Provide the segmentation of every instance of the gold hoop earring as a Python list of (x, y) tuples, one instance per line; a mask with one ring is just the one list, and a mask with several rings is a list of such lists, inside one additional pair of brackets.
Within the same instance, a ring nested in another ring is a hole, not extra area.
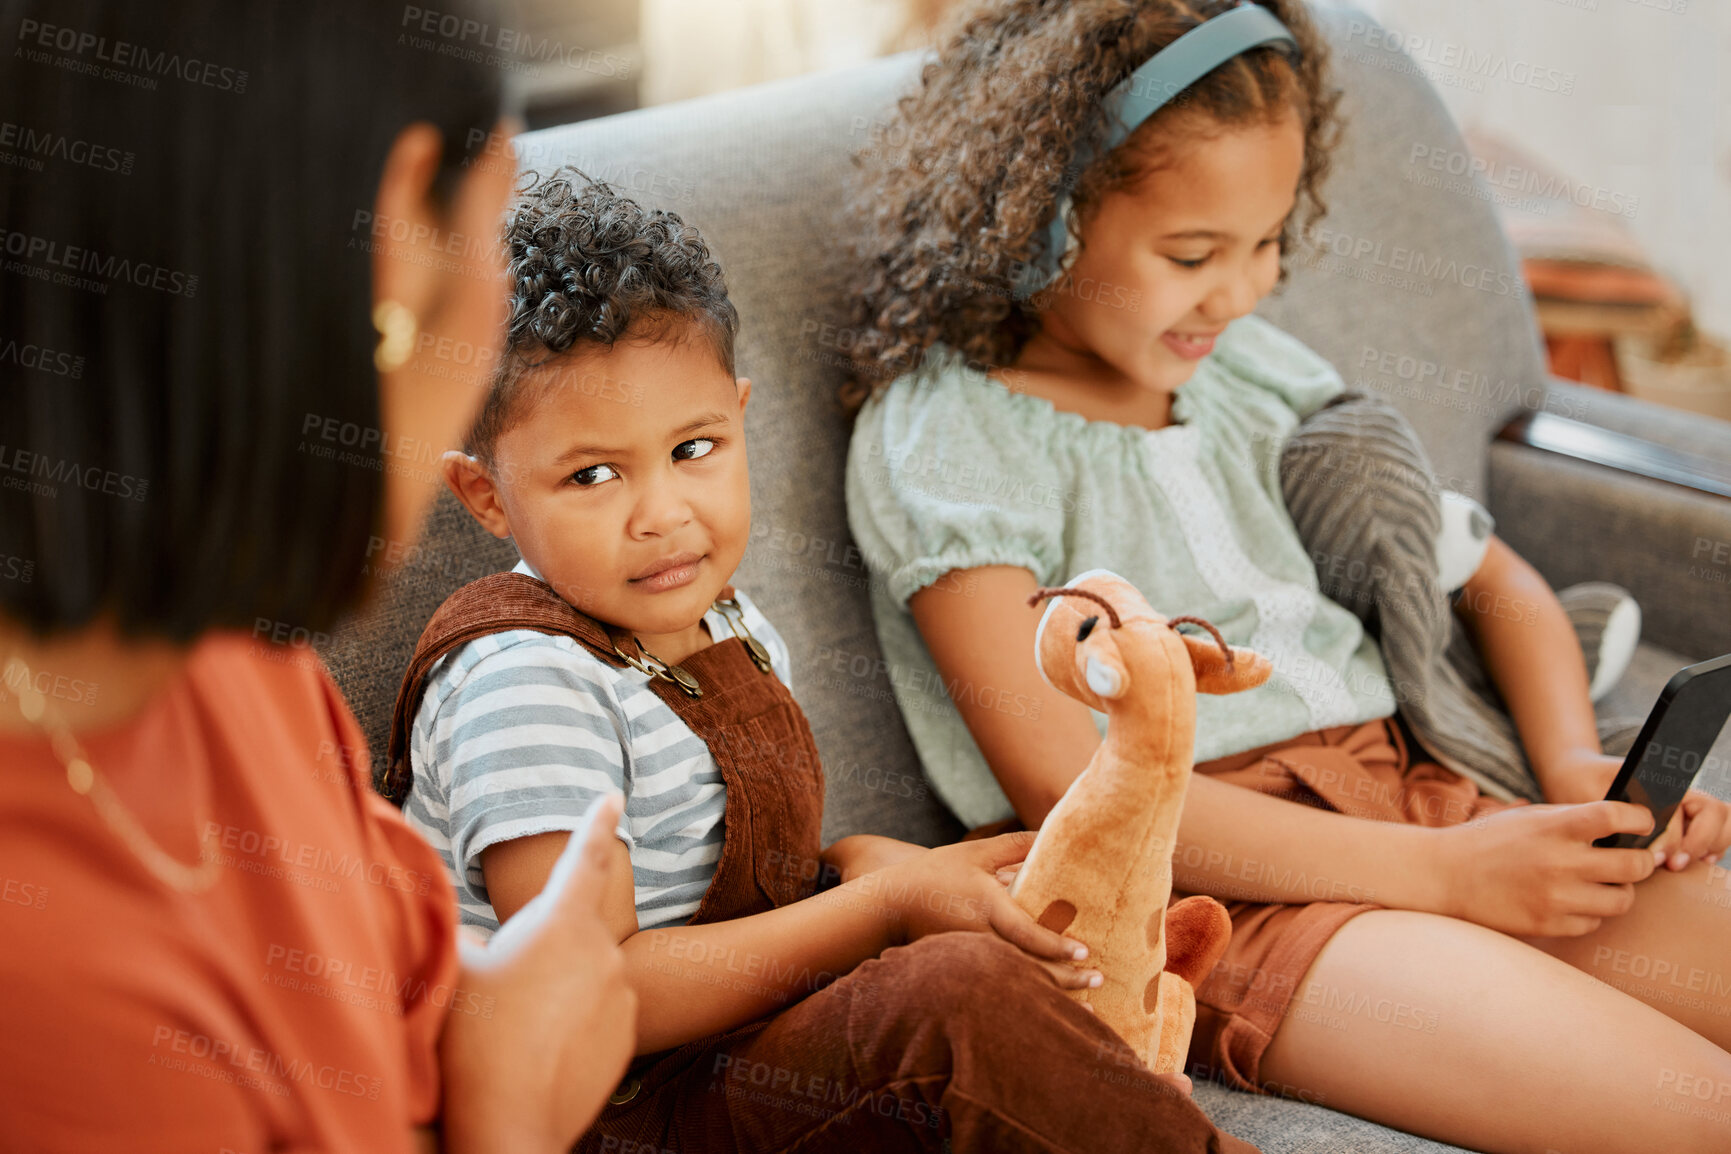
[(391, 372), (405, 364), (411, 355), (419, 332), (418, 322), (411, 309), (392, 299), (385, 299), (378, 302), (373, 311), (373, 325), (382, 336), (375, 349), (374, 360), (376, 369), (381, 372)]

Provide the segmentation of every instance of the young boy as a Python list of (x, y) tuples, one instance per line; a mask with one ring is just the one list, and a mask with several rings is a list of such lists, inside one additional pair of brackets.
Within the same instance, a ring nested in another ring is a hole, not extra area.
[[(787, 648), (751, 602), (728, 584), (746, 546), (751, 515), (742, 417), (751, 382), (733, 375), (735, 315), (720, 272), (694, 229), (564, 170), (526, 190), (506, 227), (513, 295), (506, 357), (464, 451), (445, 455), (445, 481), (488, 532), (513, 539), (523, 563), (460, 588), (428, 622), (398, 698), (384, 789), (445, 858), (469, 924), (490, 933), (534, 897), (595, 796), (619, 788), (627, 796), (615, 850), (629, 859), (605, 905), (639, 1003), (636, 1061), (579, 1149), (810, 1150), (1052, 1149), (1038, 1134), (1064, 1134), (1078, 1149), (1249, 1150), (1216, 1130), (1183, 1094), (1135, 1060), (1114, 1033), (1065, 992), (1093, 984), (1080, 944), (1038, 923), (1010, 898), (999, 870), (1023, 859), (1035, 836), (1024, 832), (929, 850), (880, 837), (847, 837), (820, 853), (823, 777), (809, 729), (787, 689)], [(818, 892), (820, 860), (841, 882)]]
[[(510, 227), (514, 304), (503, 365), (464, 448), (442, 460), (447, 484), (484, 528), (513, 542), (523, 559), (513, 571), (540, 581), (585, 615), (623, 627), (637, 638), (626, 650), (675, 667), (699, 649), (738, 633), (757, 639), (784, 685), (789, 677), (786, 646), (746, 594), (736, 593), (738, 612), (715, 604), (742, 557), (749, 534), (749, 489), (742, 416), (751, 384), (731, 371), (737, 314), (696, 231), (593, 186), (582, 192), (567, 180), (553, 180), (527, 196)], [(697, 909), (723, 845), (725, 782), (705, 743), (651, 690), (651, 677), (629, 664), (604, 661), (570, 636), (519, 628), (478, 637), (445, 654), (429, 671), (409, 745), (415, 785), (405, 809), (410, 821), (444, 856), (457, 886), (463, 920), (487, 937), (540, 889), (567, 836), (596, 797), (615, 788), (627, 790), (618, 833), (632, 860), (639, 930), (683, 921)]]

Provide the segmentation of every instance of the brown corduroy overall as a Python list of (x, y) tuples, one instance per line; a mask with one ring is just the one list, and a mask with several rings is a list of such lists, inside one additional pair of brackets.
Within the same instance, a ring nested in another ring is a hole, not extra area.
[[(1011, 1151), (1253, 1154), (1254, 1148), (1216, 1130), (1194, 1103), (1153, 1077), (1111, 1030), (1069, 997), (1017, 948), (991, 932), (948, 932), (890, 948), (844, 975), (812, 974), (809, 994), (785, 1009), (674, 1048), (634, 1058), (617, 1092), (575, 1148), (580, 1154), (774, 1154), (778, 1152)], [(742, 639), (728, 637), (679, 662), (703, 690), (693, 698), (668, 679), (653, 678), (649, 685), (711, 749), (726, 784), (723, 847), (713, 877), (689, 926), (747, 917), (808, 897), (818, 889), (824, 780), (808, 724), (783, 683), (753, 662)], [(467, 585), (440, 607), (421, 638), (395, 709), (384, 792), (406, 795), (408, 737), (429, 670), (443, 653), (486, 633), (522, 628), (571, 636), (609, 665), (625, 665), (613, 642), (630, 651), (629, 635), (579, 614), (543, 583), (522, 574), (498, 574)], [(750, 982), (776, 959), (714, 958), (716, 980)]]

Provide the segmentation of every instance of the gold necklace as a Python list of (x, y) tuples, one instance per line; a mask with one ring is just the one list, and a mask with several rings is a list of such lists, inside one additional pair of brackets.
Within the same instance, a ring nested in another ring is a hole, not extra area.
[(202, 858), (198, 867), (190, 867), (168, 854), (156, 843), (95, 768), (69, 727), (49, 709), (46, 696), (36, 688), (28, 665), (16, 653), (9, 658), (4, 671), (4, 684), (16, 696), (18, 708), (24, 719), (44, 732), (54, 753), (63, 766), (67, 782), (76, 793), (88, 797), (102, 819), (138, 859), (159, 881), (182, 893), (199, 893), (209, 889), (220, 876), (221, 863), (214, 858)]

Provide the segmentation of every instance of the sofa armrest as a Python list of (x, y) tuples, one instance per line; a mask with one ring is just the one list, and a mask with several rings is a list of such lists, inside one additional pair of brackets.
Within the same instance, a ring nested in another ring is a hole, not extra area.
[(1497, 522), (1497, 534), (1557, 588), (1588, 580), (1608, 580), (1629, 589), (1643, 609), (1643, 638), (1698, 660), (1731, 651), (1731, 424), (1564, 382), (1553, 382), (1545, 410), (1521, 413), (1500, 432), (1490, 448), (1487, 505)]
[(1720, 463), (1721, 469), (1731, 462), (1731, 422), (1646, 401), (1635, 397), (1588, 386), (1553, 376), (1546, 379), (1542, 410), (1599, 428), (1617, 431), (1662, 448)]

